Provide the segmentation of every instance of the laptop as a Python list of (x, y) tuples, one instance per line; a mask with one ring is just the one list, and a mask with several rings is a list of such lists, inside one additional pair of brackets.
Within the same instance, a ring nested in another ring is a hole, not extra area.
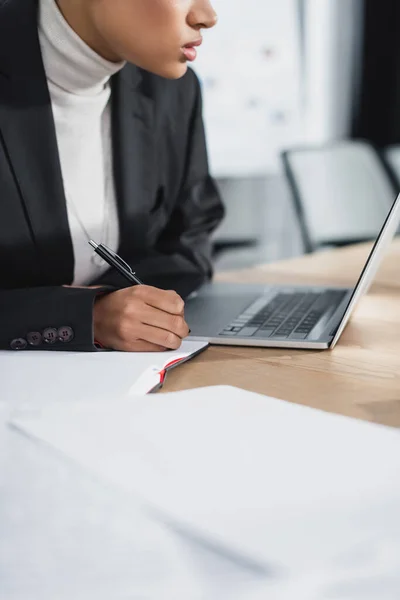
[(225, 345), (314, 349), (327, 349), (335, 346), (361, 297), (368, 291), (387, 249), (398, 229), (400, 221), (400, 194), (392, 206), (363, 269), (355, 289), (347, 288), (312, 286), (294, 286), (211, 283), (204, 286), (187, 298), (185, 316), (191, 331), (191, 339), (206, 341), (212, 344)]

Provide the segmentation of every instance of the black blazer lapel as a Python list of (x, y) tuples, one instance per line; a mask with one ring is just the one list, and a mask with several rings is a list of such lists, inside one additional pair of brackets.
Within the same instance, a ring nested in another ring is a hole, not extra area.
[(155, 194), (155, 178), (154, 169), (155, 151), (154, 128), (154, 104), (152, 99), (146, 96), (140, 86), (141, 78), (140, 70), (132, 65), (127, 65), (118, 75), (114, 76), (112, 83), (113, 91), (113, 134), (115, 179), (119, 210), (121, 241), (119, 252), (124, 256), (135, 258), (143, 254), (146, 247), (146, 234), (149, 224), (151, 204)]
[(12, 0), (0, 9), (0, 72), (0, 115), (0, 132), (21, 197), (40, 265), (40, 281), (44, 284), (69, 284), (73, 278), (73, 251), (69, 229), (59, 156), (50, 98), (43, 66), (37, 32), (37, 8), (35, 0)]

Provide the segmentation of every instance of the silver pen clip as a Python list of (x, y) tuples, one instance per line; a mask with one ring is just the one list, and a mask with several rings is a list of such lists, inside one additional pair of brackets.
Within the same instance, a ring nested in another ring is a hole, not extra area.
[(116, 261), (120, 263), (122, 266), (126, 268), (131, 275), (135, 275), (135, 274), (129, 264), (125, 262), (122, 258), (111, 249), (104, 244), (101, 244), (113, 257)]

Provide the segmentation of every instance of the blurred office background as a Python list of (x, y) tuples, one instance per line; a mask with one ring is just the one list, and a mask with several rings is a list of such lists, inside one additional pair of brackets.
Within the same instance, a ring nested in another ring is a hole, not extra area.
[[(216, 178), (227, 209), (226, 221), (216, 234), (216, 269), (236, 268), (298, 255), (318, 247), (320, 242), (307, 244), (307, 234), (283, 168), (281, 152), (291, 148), (329, 147), (343, 140), (364, 139), (382, 148), (400, 143), (400, 43), (395, 31), (400, 19), (400, 3), (395, 0), (270, 0), (213, 0), (219, 16), (218, 28), (205, 34), (206, 40), (194, 67), (202, 82), (204, 101), (204, 113), (211, 169)], [(348, 189), (341, 194), (338, 178), (333, 177), (335, 192), (324, 194), (332, 175), (316, 186), (314, 199), (310, 196), (307, 207), (315, 229), (323, 231), (323, 225), (318, 221), (325, 212), (334, 222), (326, 235), (343, 242), (372, 237), (382, 223), (380, 219), (393, 199), (397, 184), (394, 177), (384, 169), (371, 181), (372, 159), (365, 147), (363, 159), (367, 178), (359, 165), (352, 168), (349, 146), (340, 159), (350, 167), (346, 176)], [(358, 212), (366, 216), (357, 232)], [(347, 221), (346, 210), (352, 213), (345, 228), (340, 219)], [(367, 191), (372, 196), (363, 205), (363, 197)], [(336, 211), (337, 197), (343, 204)], [(307, 181), (314, 179), (312, 168)], [(320, 170), (316, 161), (314, 174)], [(393, 153), (393, 162), (400, 159)]]

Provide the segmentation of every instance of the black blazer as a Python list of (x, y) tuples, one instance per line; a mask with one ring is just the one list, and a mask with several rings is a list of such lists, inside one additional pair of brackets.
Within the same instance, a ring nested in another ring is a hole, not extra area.
[[(53, 117), (37, 32), (37, 0), (0, 0), (0, 348), (93, 350), (92, 309), (97, 291), (63, 287), (73, 281), (74, 260)], [(134, 267), (145, 283), (168, 289), (176, 289), (183, 297), (212, 275), (210, 233), (222, 219), (223, 209), (216, 187), (209, 174), (202, 117), (201, 95), (198, 80), (191, 70), (180, 80), (166, 80), (128, 64), (122, 71), (112, 78), (113, 146), (120, 227), (120, 255)], [(129, 285), (117, 274), (110, 271), (93, 283), (119, 288)], [(42, 333), (49, 327), (48, 342), (32, 339), (30, 332)], [(54, 331), (67, 327), (66, 340), (75, 335), (68, 343), (60, 341)]]

